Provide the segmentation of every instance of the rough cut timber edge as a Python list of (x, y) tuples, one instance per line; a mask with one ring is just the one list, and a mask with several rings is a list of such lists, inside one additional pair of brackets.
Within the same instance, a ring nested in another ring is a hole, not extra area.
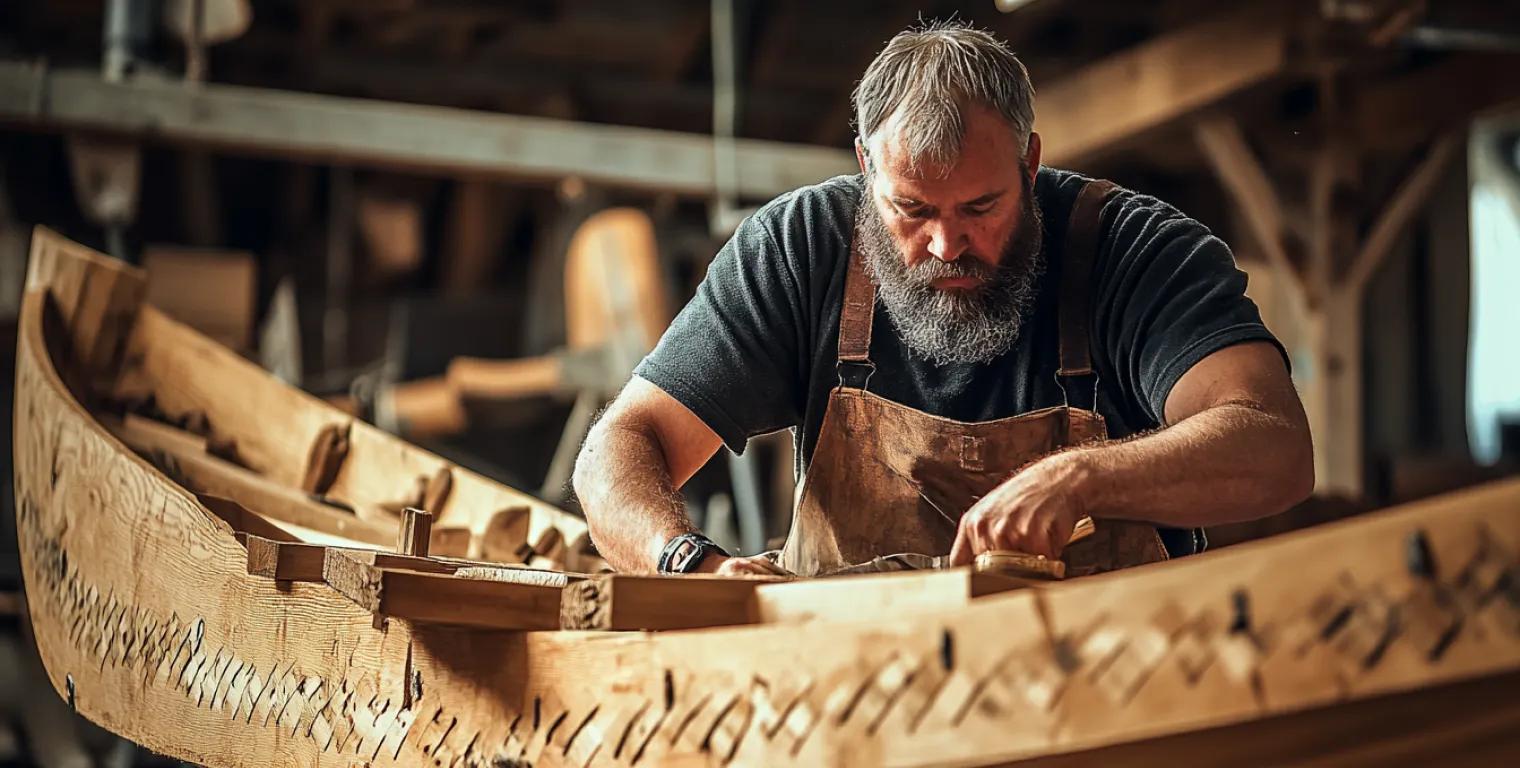
[[(1512, 757), (1520, 747), (1514, 679), (1520, 667), (1520, 513), (1520, 480), (1487, 486), (1387, 512), (1171, 563), (973, 600), (965, 607), (838, 622), (818, 621), (665, 633), (513, 632), (424, 625), (397, 618), (376, 629), (372, 614), (323, 584), (276, 581), (246, 574), (246, 554), (227, 526), (102, 429), (71, 395), (54, 364), (69, 335), (90, 337), (90, 328), (65, 326), (59, 284), (31, 284), (21, 315), (15, 433), (18, 532), (32, 628), (52, 685), (83, 715), (154, 750), (208, 766), (482, 765), (514, 759), (534, 765), (651, 765), (666, 761), (751, 765), (1002, 763), (1096, 749), (1119, 763), (1162, 739), (1182, 750), (1213, 743), (1203, 758), (1217, 762), (1267, 749), (1284, 765), (1355, 749), (1396, 760), (1434, 742), (1456, 755), (1469, 746)], [(1267, 727), (1294, 713), (1306, 713), (1298, 740)], [(96, 268), (78, 251), (51, 255), (77, 274)], [(1209, 729), (1228, 726), (1237, 738), (1225, 747), (1207, 740)], [(1367, 714), (1421, 707), (1416, 722)]]

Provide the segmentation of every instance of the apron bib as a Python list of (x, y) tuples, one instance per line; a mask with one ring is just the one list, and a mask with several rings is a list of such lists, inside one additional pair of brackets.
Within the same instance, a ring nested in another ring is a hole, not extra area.
[[(1101, 208), (1116, 186), (1103, 180), (1086, 183), (1072, 209), (1061, 266), (1059, 379), (1068, 404), (990, 421), (964, 422), (936, 416), (884, 399), (865, 390), (875, 369), (868, 356), (877, 293), (856, 245), (852, 242), (839, 328), (840, 385), (830, 393), (819, 437), (796, 504), (790, 532), (780, 557), (781, 566), (807, 577), (893, 553), (947, 554), (954, 542), (959, 518), (973, 503), (1023, 467), (1064, 447), (1107, 439), (1106, 423), (1096, 411), (1096, 380), (1088, 347), (1089, 281), (1097, 250)], [(1154, 526), (1147, 523), (1105, 519), (1098, 522), (1095, 534), (1066, 548), (1062, 556), (1069, 575), (1077, 576), (1162, 560), (1168, 556)], [(1092, 408), (1073, 407), (1073, 394), (1093, 392)], [(852, 369), (863, 374), (858, 386), (845, 385), (845, 371)]]

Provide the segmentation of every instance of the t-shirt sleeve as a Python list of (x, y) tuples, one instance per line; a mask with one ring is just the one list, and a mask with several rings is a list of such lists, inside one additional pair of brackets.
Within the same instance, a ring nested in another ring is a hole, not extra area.
[(633, 373), (672, 395), (708, 425), (736, 453), (742, 452), (749, 437), (796, 424), (802, 398), (799, 367), (799, 343), (804, 325), (796, 255), (786, 251), (766, 224), (774, 211), (763, 209), (745, 220), (713, 260), (696, 294)]
[(1119, 391), (1131, 393), (1136, 405), (1156, 424), (1164, 423), (1165, 403), (1175, 383), (1194, 365), (1217, 350), (1239, 343), (1262, 340), (1275, 344), (1287, 362), (1286, 352), (1263, 323), (1257, 305), (1245, 295), (1247, 276), (1237, 267), (1229, 247), (1206, 227), (1153, 197), (1123, 192), (1105, 206), (1104, 216), (1108, 234), (1096, 268), (1095, 342), (1100, 367), (1105, 356), (1108, 370), (1099, 373), (1116, 377)]

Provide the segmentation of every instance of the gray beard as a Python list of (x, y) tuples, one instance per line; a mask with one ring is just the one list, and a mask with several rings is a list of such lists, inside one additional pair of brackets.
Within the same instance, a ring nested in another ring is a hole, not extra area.
[[(1045, 264), (1043, 253), (1043, 221), (1030, 187), (1026, 182), (1021, 219), (995, 268), (968, 253), (950, 264), (932, 257), (910, 268), (869, 196), (870, 180), (857, 212), (856, 238), (881, 300), (908, 350), (936, 366), (957, 363), (986, 363), (1006, 353), (1017, 340), (1023, 323), (1034, 305)], [(973, 277), (983, 280), (976, 289), (949, 292), (933, 287), (933, 281), (953, 277)]]

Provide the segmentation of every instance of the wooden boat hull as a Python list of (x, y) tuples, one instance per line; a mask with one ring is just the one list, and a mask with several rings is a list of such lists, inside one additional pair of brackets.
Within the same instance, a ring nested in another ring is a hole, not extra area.
[[(849, 583), (861, 616), (673, 632), (514, 632), (381, 620), (321, 582), (279, 582), (246, 573), (247, 553), (226, 523), (105, 430), (64, 381), (64, 361), (79, 359), (80, 345), (58, 286), (34, 283), (24, 301), (17, 365), (15, 448), (18, 532), (33, 632), (55, 690), (88, 718), (152, 749), (207, 766), (324, 765), (891, 765), (1112, 762), (1238, 763), (1244, 753), (1287, 764), (1338, 753), (1371, 765), (1421, 755), (1440, 763), (1520, 754), (1520, 560), (1520, 483), (1511, 482), (1215, 554), (1033, 590), (979, 597), (941, 610), (866, 610), (917, 583), (872, 575)], [(771, 600), (799, 603), (839, 582), (779, 585)]]

